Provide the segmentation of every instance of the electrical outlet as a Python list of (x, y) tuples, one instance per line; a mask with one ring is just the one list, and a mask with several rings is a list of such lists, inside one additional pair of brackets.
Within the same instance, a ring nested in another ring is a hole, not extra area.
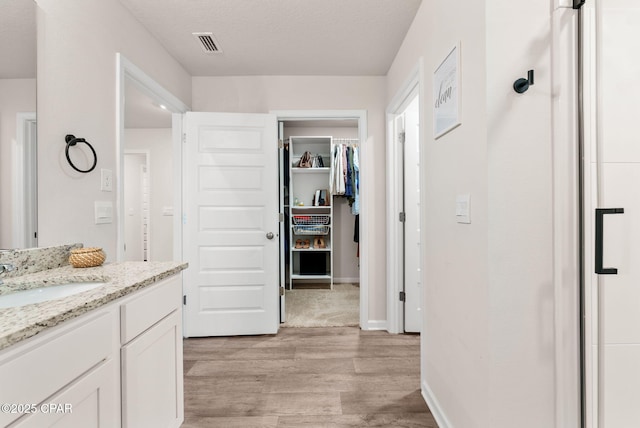
[(104, 191), (112, 191), (113, 189), (113, 177), (112, 170), (106, 169), (101, 169), (101, 190)]

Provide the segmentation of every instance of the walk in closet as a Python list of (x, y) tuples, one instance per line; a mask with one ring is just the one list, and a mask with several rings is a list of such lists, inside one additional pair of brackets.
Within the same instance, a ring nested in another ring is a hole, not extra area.
[(284, 157), (281, 174), (284, 205), (283, 209), (285, 226), (285, 276), (287, 289), (311, 287), (333, 289), (334, 283), (359, 283), (358, 232), (358, 178), (358, 159), (359, 151), (358, 130), (356, 121), (319, 120), (315, 121), (292, 121), (282, 123)]

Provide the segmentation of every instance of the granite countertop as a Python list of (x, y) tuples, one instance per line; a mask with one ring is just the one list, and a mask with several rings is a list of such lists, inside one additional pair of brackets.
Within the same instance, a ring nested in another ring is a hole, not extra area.
[(74, 318), (145, 287), (157, 281), (178, 273), (187, 267), (188, 263), (178, 262), (123, 262), (121, 263), (109, 263), (98, 267), (86, 268), (74, 268), (68, 265), (63, 267), (45, 270), (30, 274), (4, 279), (4, 284), (0, 285), (0, 294), (26, 289), (72, 282), (106, 282), (102, 286), (67, 297), (19, 307), (0, 309), (0, 349), (3, 349), (39, 333), (64, 321)]

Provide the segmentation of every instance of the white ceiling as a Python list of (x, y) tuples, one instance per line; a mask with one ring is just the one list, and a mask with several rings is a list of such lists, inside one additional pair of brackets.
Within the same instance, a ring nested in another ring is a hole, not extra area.
[[(119, 0), (123, 5), (153, 34), (174, 58), (193, 76), (260, 75), (355, 75), (381, 76), (386, 74), (422, 0)], [(36, 29), (34, 0), (0, 0), (0, 78), (36, 78)], [(151, 100), (133, 88), (127, 88), (126, 122), (129, 127), (165, 127), (171, 116), (151, 104)], [(218, 54), (205, 54), (193, 32), (211, 32), (223, 51)]]
[[(258, 75), (366, 75), (381, 76), (386, 74), (422, 0), (119, 0), (151, 32), (178, 62), (193, 76)], [(193, 32), (212, 32), (222, 50), (222, 54), (206, 54), (194, 36)]]
[(125, 128), (172, 128), (172, 116), (170, 112), (161, 108), (158, 103), (142, 92), (128, 79), (125, 82), (125, 119), (124, 124)]
[(36, 78), (36, 37), (35, 4), (34, 0), (0, 0), (0, 79), (21, 78)]

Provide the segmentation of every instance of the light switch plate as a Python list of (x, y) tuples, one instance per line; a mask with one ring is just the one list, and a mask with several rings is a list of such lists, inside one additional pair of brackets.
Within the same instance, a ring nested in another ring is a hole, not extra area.
[(108, 224), (113, 222), (113, 206), (111, 201), (95, 201), (95, 224)]
[(467, 224), (471, 223), (470, 218), (470, 194), (463, 194), (457, 196), (456, 201), (456, 210), (455, 212), (456, 216), (456, 220), (458, 223)]
[(101, 191), (112, 191), (113, 189), (113, 177), (112, 170), (108, 169), (101, 169)]

